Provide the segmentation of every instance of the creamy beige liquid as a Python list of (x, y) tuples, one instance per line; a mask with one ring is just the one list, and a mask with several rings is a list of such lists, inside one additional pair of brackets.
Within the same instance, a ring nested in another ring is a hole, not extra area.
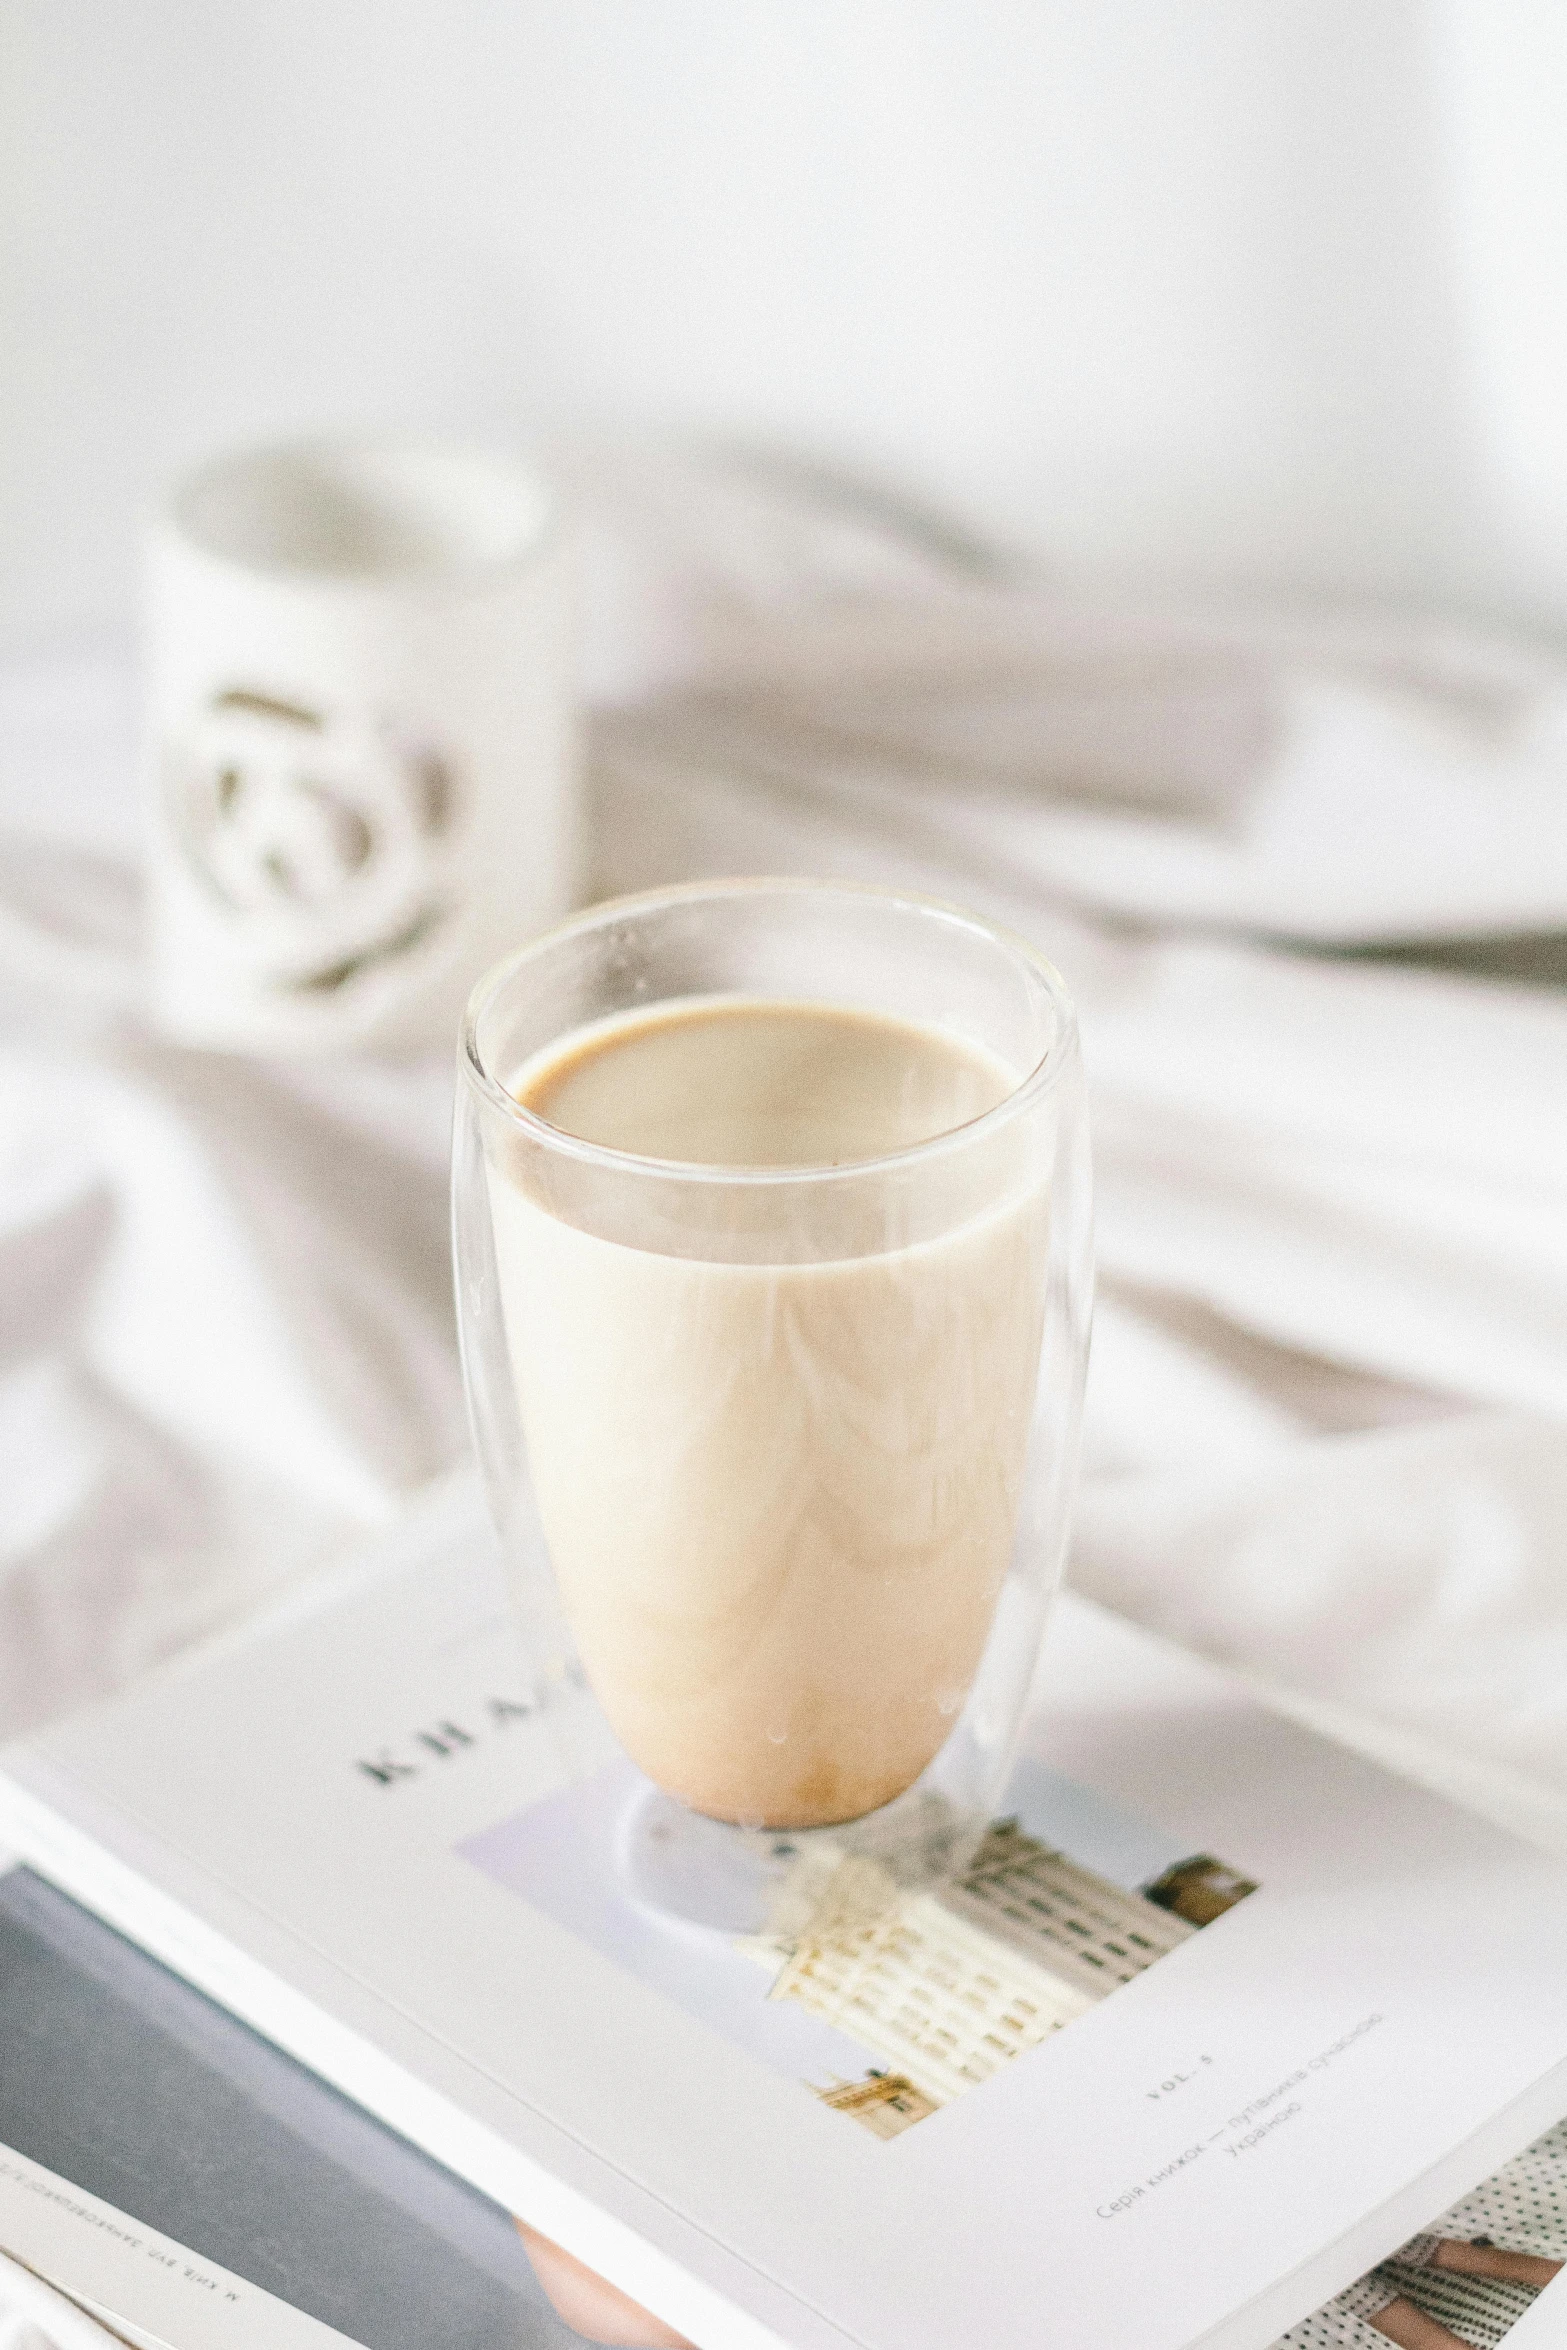
[[(946, 1172), (952, 1211), (909, 1245), (867, 1245), (865, 1201), (895, 1194), (880, 1176), (860, 1177), (838, 1255), (829, 1227), (823, 1261), (721, 1262), (661, 1233), (606, 1238), (556, 1213), (522, 1181), (491, 1170), (491, 1197), (507, 1331), (539, 1508), (566, 1609), (593, 1689), (627, 1751), (653, 1780), (703, 1813), (758, 1824), (801, 1827), (860, 1817), (910, 1786), (950, 1733), (985, 1644), (1014, 1535), (1043, 1316), (1046, 1192), (1015, 1148), (966, 1191)], [(978, 1048), (935, 1029), (815, 1006), (724, 1000), (662, 1008), (568, 1036), (522, 1072), (517, 1098), (564, 1132), (642, 1156), (729, 1167), (841, 1166), (904, 1148), (975, 1119), (1014, 1089), (1017, 1074)], [(823, 1252), (832, 1205), (796, 1191), (779, 1258)]]

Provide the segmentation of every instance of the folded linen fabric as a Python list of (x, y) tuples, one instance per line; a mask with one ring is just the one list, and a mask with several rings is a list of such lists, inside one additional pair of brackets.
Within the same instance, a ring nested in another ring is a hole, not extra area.
[(0, 1057), (0, 1721), (17, 1727), (120, 1682), (302, 1570), (335, 1535), (387, 1515), (400, 1492), (443, 1468), (461, 1446), (464, 1426), (454, 1362), (445, 1208), (446, 1070), (397, 1073), (396, 1133), (378, 1133), (363, 1071), (288, 1073), (164, 1047), (119, 1021), (97, 1034), (11, 1036)]
[(1567, 669), (1540, 655), (1428, 624), (1292, 622), (1255, 613), (1181, 614), (948, 580), (935, 589), (730, 629), (718, 667), (636, 714), (623, 731), (643, 755), (727, 771), (901, 828), (1036, 897), (1064, 898), (1120, 921), (1342, 944), (1549, 930), (1567, 927)]

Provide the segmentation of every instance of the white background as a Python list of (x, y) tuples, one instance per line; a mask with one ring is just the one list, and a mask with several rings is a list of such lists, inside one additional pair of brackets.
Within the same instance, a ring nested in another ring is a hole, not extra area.
[(921, 494), (1060, 570), (1345, 590), (1556, 625), (1567, 611), (1567, 20), (1559, 0), (502, 0), (0, 0), (0, 650), (116, 628), (129, 608), (138, 511), (171, 468), (237, 437), (373, 419), (522, 432), (540, 424), (688, 428), (797, 450)]

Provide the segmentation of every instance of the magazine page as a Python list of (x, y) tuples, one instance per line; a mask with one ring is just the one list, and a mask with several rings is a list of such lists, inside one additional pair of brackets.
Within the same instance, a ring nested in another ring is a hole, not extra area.
[(1486, 2350), (1505, 2341), (1509, 2350), (1541, 2350), (1567, 2343), (1567, 2120), (1559, 2123), (1324, 2307), (1284, 2336), (1275, 2350), (1386, 2350)]
[(1184, 2350), (1201, 2340), (1264, 2347), (1485, 2177), (1567, 2108), (1567, 1874), (1539, 1854), (1272, 1714), (1223, 1676), (1069, 1598), (1055, 1614), (1035, 1736), (975, 1865), (959, 1883), (870, 1919), (834, 1877), (790, 1943), (736, 1944), (631, 1903), (614, 1864), (626, 1766), (573, 1757), (570, 1708), (537, 1709), (483, 1542), (454, 1527), (309, 1618), (67, 1725), (8, 1759), (3, 1828), (34, 1859), (356, 2096), (697, 2340), (951, 2350), (983, 2273), (991, 2344), (1094, 2341), (1097, 2350)]
[(0, 2143), (0, 2251), (137, 2342), (178, 2350), (326, 2350), (349, 2339), (324, 2325)]

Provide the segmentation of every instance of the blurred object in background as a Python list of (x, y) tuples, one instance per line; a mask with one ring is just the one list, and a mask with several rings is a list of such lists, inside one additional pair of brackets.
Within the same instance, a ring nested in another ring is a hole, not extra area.
[(449, 1043), (472, 983), (518, 936), (545, 925), (573, 903), (578, 864), (567, 561), (561, 521), (542, 478), (519, 462), (450, 445), (390, 441), (312, 443), (214, 461), (174, 492), (152, 542), (149, 579), (146, 845), (154, 1017), (164, 1032), (188, 1044), (267, 1051), (438, 1048)]

